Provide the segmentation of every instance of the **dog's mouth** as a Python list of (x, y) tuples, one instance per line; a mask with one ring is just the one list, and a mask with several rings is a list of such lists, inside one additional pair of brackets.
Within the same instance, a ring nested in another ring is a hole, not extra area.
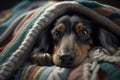
[(78, 64), (75, 64), (76, 60), (76, 56), (75, 53), (64, 53), (66, 54), (61, 54), (54, 56), (54, 57), (53, 61), (56, 66), (64, 67), (67, 68), (71, 68), (76, 66)]
[(83, 60), (81, 61), (78, 62), (80, 63), (74, 63), (77, 61), (74, 61), (70, 63), (67, 63), (63, 62), (65, 63), (60, 62), (59, 64), (54, 64), (57, 66), (65, 68), (72, 68), (76, 67), (82, 63), (83, 62), (85, 61)]
[(58, 64), (54, 64), (57, 66), (65, 68), (72, 68), (76, 66), (76, 65), (73, 64), (75, 63), (60, 63)]
[(53, 56), (53, 61), (54, 65), (61, 67), (69, 68), (73, 68), (77, 66), (83, 62), (86, 58), (87, 56), (87, 54), (82, 54), (81, 52), (81, 55), (79, 55), (74, 51), (70, 51), (68, 52), (61, 53), (55, 54)]
[(74, 62), (70, 63), (66, 63), (54, 64), (60, 67), (67, 68), (73, 68), (77, 66), (77, 64), (74, 64)]
[(74, 65), (70, 64), (67, 65), (65, 64), (59, 66), (62, 67), (67, 68), (71, 68), (76, 67)]

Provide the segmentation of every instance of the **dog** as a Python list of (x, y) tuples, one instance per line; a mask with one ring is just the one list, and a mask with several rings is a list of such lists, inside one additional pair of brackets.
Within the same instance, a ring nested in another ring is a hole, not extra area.
[[(50, 59), (47, 62), (48, 65), (51, 60), (53, 65), (54, 64), (61, 67), (74, 67), (82, 63), (88, 56), (90, 49), (91, 51), (93, 47), (97, 47), (98, 46), (102, 47), (106, 49), (112, 54), (117, 51), (116, 50), (116, 49), (118, 42), (117, 38), (112, 34), (108, 31), (100, 27), (102, 25), (98, 24), (94, 23), (96, 22), (89, 20), (91, 19), (86, 19), (86, 17), (78, 15), (64, 15), (58, 18), (54, 23), (54, 25), (47, 27), (43, 28), (41, 32), (40, 33), (39, 37), (35, 44), (35, 47), (33, 51), (33, 55), (34, 55), (32, 59), (36, 62), (39, 63), (46, 63), (44, 59), (48, 59), (47, 55), (48, 55)], [(37, 55), (44, 55), (41, 57)]]

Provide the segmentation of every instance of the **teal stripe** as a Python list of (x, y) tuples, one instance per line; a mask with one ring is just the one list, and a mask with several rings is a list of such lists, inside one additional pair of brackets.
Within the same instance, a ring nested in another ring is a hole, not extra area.
[(23, 69), (21, 74), (20, 79), (17, 80), (24, 80), (24, 77), (26, 73), (28, 68), (29, 68), (29, 66), (25, 66), (27, 67), (23, 67), (25, 68)]
[[(40, 71), (36, 77), (35, 80), (40, 80), (39, 77), (40, 76), (49, 68), (47, 67), (43, 66), (45, 67), (40, 67), (43, 69), (41, 70)], [(44, 80), (46, 79), (41, 79)], [(44, 77), (43, 75), (42, 77)], [(45, 73), (45, 75), (46, 75), (46, 74)]]
[(107, 17), (111, 20), (120, 19), (120, 14), (116, 13), (114, 13), (109, 16)]
[[(34, 6), (36, 8), (43, 5), (47, 2), (49, 1), (32, 1), (34, 2), (28, 1), (22, 1), (22, 2), (12, 8), (12, 14), (14, 14), (10, 17), (12, 18), (10, 18), (6, 21), (0, 25), (0, 37), (2, 35), (9, 26), (13, 21), (14, 20), (20, 15), (28, 11), (29, 11), (29, 7), (32, 6)], [(40, 3), (41, 3), (41, 4), (40, 5)]]
[(95, 1), (86, 1), (76, 0), (77, 2), (85, 6), (90, 8), (103, 7), (102, 4), (99, 3)]
[[(44, 66), (46, 67), (46, 70), (44, 70), (44, 72), (42, 72), (43, 73), (37, 76), (35, 80), (47, 80), (48, 77), (55, 67), (55, 66), (49, 66), (49, 67)], [(41, 73), (41, 72), (40, 72)]]
[(109, 78), (109, 80), (120, 80), (120, 68), (117, 67), (111, 63), (106, 62), (102, 62), (101, 64), (100, 62), (100, 68), (104, 71), (105, 71), (107, 75)]
[[(19, 11), (13, 12), (12, 11), (13, 16), (7, 21), (0, 25), (0, 37), (2, 35), (12, 22), (19, 16), (25, 12), (29, 10), (24, 9)], [(14, 15), (14, 13), (15, 13), (15, 14)]]
[[(24, 6), (28, 6), (30, 3), (30, 1), (25, 0), (23, 1), (17, 5), (15, 6), (14, 6), (12, 10), (14, 11), (12, 12), (16, 11), (15, 12), (19, 10), (20, 9), (23, 9), (28, 8)], [(22, 7), (23, 8), (21, 8), (21, 7)]]
[(0, 25), (0, 37), (2, 35), (12, 22), (20, 15), (28, 11), (29, 9), (27, 8), (31, 5), (29, 4), (33, 4), (31, 2), (27, 1), (22, 1), (22, 2), (15, 6), (11, 9), (12, 12), (12, 16), (6, 21)]
[(11, 19), (9, 19), (0, 25), (0, 37), (2, 35), (12, 22), (14, 19), (15, 19), (21, 14), (29, 10), (27, 10), (27, 7), (25, 7), (21, 9), (19, 8), (25, 5), (28, 5), (30, 3), (27, 1), (23, 1), (20, 3), (16, 6), (15, 6), (11, 9), (12, 11), (12, 16), (9, 18)]
[(59, 67), (56, 66), (52, 72), (51, 72), (46, 80), (67, 80), (68, 74), (69, 76), (70, 69), (69, 68), (65, 68)]
[(7, 58), (11, 56), (13, 52), (15, 52), (18, 48), (22, 42), (29, 31), (29, 30), (33, 25), (34, 23), (38, 18), (45, 10), (47, 7), (46, 8), (41, 10), (38, 14), (36, 14), (34, 18), (31, 19), (31, 22), (30, 20), (26, 26), (25, 24), (25, 26), (21, 32), (18, 36), (16, 40), (10, 45), (9, 46), (6, 50), (7, 51), (3, 52), (1, 56), (0, 57), (0, 68), (1, 70), (1, 65), (6, 62)]

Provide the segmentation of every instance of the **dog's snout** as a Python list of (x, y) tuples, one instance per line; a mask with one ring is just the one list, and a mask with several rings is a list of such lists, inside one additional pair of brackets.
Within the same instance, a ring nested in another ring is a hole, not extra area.
[(69, 52), (71, 53), (61, 53), (59, 57), (59, 58), (61, 62), (61, 64), (65, 65), (69, 65), (72, 64), (75, 58), (75, 53), (73, 52)]

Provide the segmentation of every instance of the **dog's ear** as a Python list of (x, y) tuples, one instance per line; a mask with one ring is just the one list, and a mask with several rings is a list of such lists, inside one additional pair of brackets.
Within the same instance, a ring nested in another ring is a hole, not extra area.
[(33, 48), (32, 55), (31, 54), (31, 59), (32, 61), (30, 62), (36, 63), (40, 65), (47, 66), (53, 65), (52, 56), (53, 47), (52, 42), (53, 42), (51, 36), (52, 36), (51, 33), (51, 29), (48, 27), (44, 27), (46, 28), (43, 28), (39, 34), (38, 38), (37, 39)]
[[(106, 49), (111, 53), (113, 53), (111, 54), (115, 53), (118, 46), (117, 44), (119, 43), (117, 38), (115, 37), (117, 36), (115, 36), (111, 33), (103, 28), (103, 26), (99, 24), (94, 24), (93, 31), (93, 36), (92, 34), (93, 40), (93, 44), (96, 46), (100, 46)], [(101, 26), (102, 26), (102, 27), (101, 28)]]
[(116, 37), (108, 31), (103, 29), (100, 29), (99, 38), (101, 44), (104, 48), (108, 49), (108, 51), (112, 52), (110, 53), (115, 53), (118, 46), (117, 45), (118, 41)]
[(38, 46), (39, 52), (46, 52), (48, 50), (49, 44), (47, 33), (45, 36), (45, 34), (41, 34), (43, 35), (40, 35), (37, 42)]
[[(41, 53), (47, 53), (47, 51), (49, 50), (49, 48), (51, 48), (52, 43), (51, 43), (52, 41), (51, 41), (51, 33), (50, 33), (50, 29), (49, 28), (45, 28), (41, 30), (40, 34), (39, 34), (39, 37), (37, 39), (36, 43), (35, 43), (34, 50), (33, 50), (33, 53), (40, 53), (41, 52)], [(51, 44), (51, 45), (50, 45)]]

